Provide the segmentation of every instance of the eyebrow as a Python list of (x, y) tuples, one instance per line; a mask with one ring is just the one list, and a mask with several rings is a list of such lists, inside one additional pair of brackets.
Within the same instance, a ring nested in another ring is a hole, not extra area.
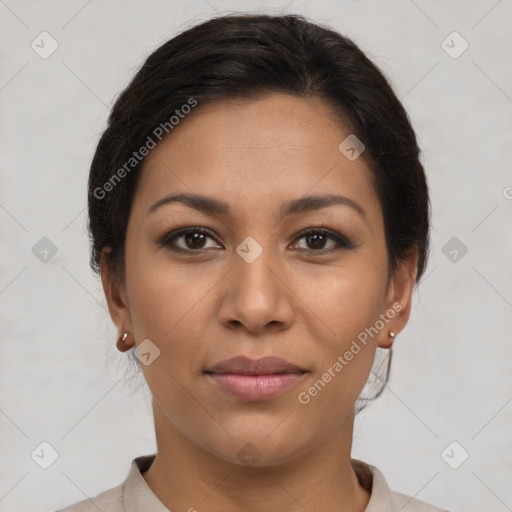
[[(366, 220), (366, 213), (360, 204), (348, 197), (342, 195), (330, 194), (320, 194), (301, 197), (290, 201), (284, 204), (280, 210), (280, 219), (308, 211), (312, 211), (334, 205), (342, 205), (350, 207)], [(184, 204), (189, 207), (206, 213), (210, 213), (222, 215), (227, 215), (231, 212), (228, 203), (207, 196), (187, 193), (182, 193), (178, 194), (170, 194), (165, 196), (152, 205), (147, 212), (147, 216), (164, 205), (176, 202)]]

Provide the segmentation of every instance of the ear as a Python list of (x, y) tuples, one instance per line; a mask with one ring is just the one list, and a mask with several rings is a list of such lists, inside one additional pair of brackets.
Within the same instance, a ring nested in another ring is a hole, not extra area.
[[(107, 302), (110, 315), (121, 336), (124, 332), (133, 333), (130, 311), (129, 310), (125, 286), (125, 284), (120, 277), (113, 275), (110, 267), (109, 260), (111, 248), (106, 246), (102, 251), (100, 261), (101, 279), (104, 292)], [(125, 349), (127, 350), (133, 346), (133, 336), (128, 336), (124, 342)], [(131, 339), (131, 346), (129, 341)]]
[(409, 253), (407, 257), (399, 261), (398, 266), (390, 280), (387, 293), (385, 313), (388, 319), (386, 327), (379, 332), (379, 341), (378, 346), (382, 348), (391, 348), (394, 340), (389, 335), (390, 332), (397, 334), (404, 328), (408, 321), (410, 315), (412, 298), (417, 272), (418, 248), (415, 246)]

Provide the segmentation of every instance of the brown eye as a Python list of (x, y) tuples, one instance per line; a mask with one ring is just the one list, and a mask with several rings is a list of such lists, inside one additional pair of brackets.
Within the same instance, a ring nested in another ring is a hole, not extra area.
[[(355, 246), (351, 241), (339, 234), (333, 231), (324, 229), (320, 229), (311, 229), (305, 232), (302, 232), (300, 236), (297, 240), (305, 240), (306, 247), (298, 248), (301, 250), (311, 253), (317, 253), (321, 254), (330, 253), (343, 248), (351, 248)], [(328, 243), (330, 239), (331, 243), (329, 245)], [(298, 245), (296, 241), (295, 246)]]
[[(204, 228), (196, 227), (190, 227), (170, 233), (161, 240), (160, 244), (168, 247), (172, 250), (179, 251), (200, 252), (198, 251), (214, 248), (219, 246), (210, 247), (206, 246), (207, 240), (210, 239), (215, 240), (210, 231)], [(178, 241), (182, 241), (179, 244)]]

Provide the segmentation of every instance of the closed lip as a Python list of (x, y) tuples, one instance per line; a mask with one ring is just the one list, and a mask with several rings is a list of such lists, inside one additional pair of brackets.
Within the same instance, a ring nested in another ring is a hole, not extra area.
[(283, 359), (276, 357), (266, 357), (255, 360), (245, 356), (237, 356), (217, 363), (205, 369), (205, 373), (210, 374), (228, 374), (251, 375), (270, 375), (282, 373), (289, 373), (300, 374), (307, 373), (305, 370)]

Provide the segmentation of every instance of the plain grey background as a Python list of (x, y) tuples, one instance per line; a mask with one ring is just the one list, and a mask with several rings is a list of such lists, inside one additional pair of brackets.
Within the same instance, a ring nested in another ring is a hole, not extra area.
[[(89, 247), (85, 229), (88, 168), (113, 100), (152, 50), (180, 31), (215, 15), (235, 11), (302, 13), (352, 38), (387, 75), (410, 115), (420, 143), (431, 192), (433, 212), (432, 249), (428, 268), (413, 301), (414, 307), (408, 326), (396, 339), (391, 379), (384, 394), (356, 418), (352, 455), (380, 468), (391, 488), (455, 512), (512, 510), (512, 337), (512, 171), (512, 0), (435, 1), (415, 0), (261, 1), (239, 2), (219, 0), (169, 1), (0, 1), (1, 66), (0, 71), (0, 231), (2, 254), (0, 261), (1, 352), (0, 369), (0, 511), (51, 511), (93, 496), (123, 481), (133, 457), (155, 452), (150, 393), (125, 356), (115, 350), (116, 331), (109, 318), (100, 282), (89, 269)], [(39, 465), (51, 462), (52, 449), (42, 442), (49, 443), (59, 456), (46, 470)]]

